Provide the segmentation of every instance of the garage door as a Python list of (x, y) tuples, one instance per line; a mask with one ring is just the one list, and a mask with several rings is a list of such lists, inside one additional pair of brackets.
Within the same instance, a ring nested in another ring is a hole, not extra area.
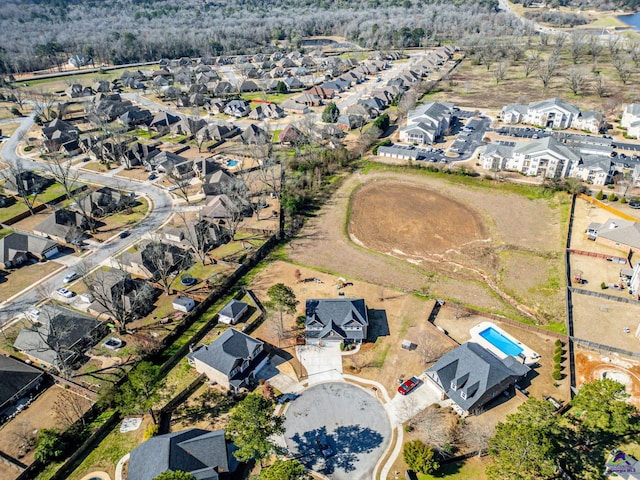
[(53, 257), (59, 253), (58, 248), (56, 247), (47, 252), (43, 255), (48, 259), (49, 259)]
[(331, 347), (339, 347), (341, 343), (342, 342), (337, 340), (329, 341), (326, 340), (322, 342), (322, 346)]

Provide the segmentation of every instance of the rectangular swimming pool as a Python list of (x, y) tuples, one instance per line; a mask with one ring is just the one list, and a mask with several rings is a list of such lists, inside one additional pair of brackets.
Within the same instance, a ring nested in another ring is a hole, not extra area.
[(480, 336), (507, 355), (511, 355), (515, 357), (522, 353), (524, 349), (492, 327), (489, 327), (479, 333)]

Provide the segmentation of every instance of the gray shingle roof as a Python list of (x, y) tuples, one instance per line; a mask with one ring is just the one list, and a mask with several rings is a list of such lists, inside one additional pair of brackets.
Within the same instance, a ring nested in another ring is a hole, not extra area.
[[(433, 366), (426, 371), (427, 375), (436, 381), (448, 396), (465, 411), (471, 411), (482, 406), (502, 391), (509, 385), (527, 374), (531, 370), (527, 366), (518, 362), (514, 357), (510, 356), (503, 360), (500, 359), (478, 344), (471, 342), (467, 342), (442, 356)], [(455, 385), (455, 390), (451, 387)]]
[(49, 251), (55, 248), (58, 244), (48, 239), (42, 237), (20, 233), (12, 233), (1, 239), (0, 240), (0, 262), (5, 263), (13, 259), (17, 252), (28, 252), (37, 256), (42, 257)]
[(256, 349), (264, 343), (232, 328), (228, 329), (209, 345), (201, 347), (187, 356), (191, 359), (196, 359), (204, 363), (229, 376), (232, 370), (242, 363), (246, 359), (252, 356)]
[(0, 377), (3, 381), (0, 381), (0, 411), (5, 403), (31, 383), (41, 377), (44, 373), (37, 369), (15, 359), (0, 354)]
[[(640, 248), (640, 223), (610, 218), (598, 228), (598, 237), (627, 245), (636, 248)], [(591, 224), (590, 228), (595, 224)]]
[(151, 480), (160, 474), (169, 470), (190, 472), (200, 480), (226, 478), (223, 474), (229, 472), (229, 461), (227, 447), (224, 436), (224, 430), (210, 431), (194, 428), (155, 437), (143, 443), (132, 451), (129, 463), (128, 480)]
[[(336, 298), (338, 299), (308, 299), (306, 302), (306, 318), (305, 322), (306, 326), (323, 326), (322, 330), (307, 330), (306, 334), (308, 338), (319, 338), (327, 340), (338, 339), (352, 339), (361, 340), (364, 336), (364, 332), (369, 323), (364, 299)], [(349, 327), (363, 327), (363, 329), (357, 330), (350, 330)]]
[(220, 310), (219, 314), (225, 316), (232, 318), (236, 318), (236, 316), (249, 306), (248, 304), (234, 299), (232, 299)]

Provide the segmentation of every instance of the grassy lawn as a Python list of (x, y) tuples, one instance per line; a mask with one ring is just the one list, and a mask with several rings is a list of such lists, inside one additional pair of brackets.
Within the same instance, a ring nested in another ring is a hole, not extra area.
[(109, 169), (104, 164), (97, 162), (88, 162), (82, 166), (82, 169), (84, 169), (97, 172), (102, 173), (109, 171)]
[(169, 143), (179, 143), (187, 139), (189, 137), (185, 135), (179, 135), (169, 134), (160, 138), (161, 141)]
[(55, 183), (50, 186), (43, 192), (36, 197), (36, 203), (48, 203), (66, 193), (65, 192), (63, 185), (59, 183)]
[(478, 458), (474, 457), (463, 462), (450, 464), (443, 466), (437, 473), (429, 475), (421, 474), (417, 476), (419, 480), (433, 480), (443, 478), (454, 480), (465, 480), (469, 479), (478, 480), (484, 480), (487, 478), (485, 472), (486, 467), (490, 464), (490, 457)]
[(279, 130), (274, 130), (273, 133), (272, 140), (274, 143), (278, 143), (279, 140), (279, 136), (282, 131), (281, 129), (277, 129)]
[(0, 283), (0, 300), (6, 300), (21, 291), (33, 285), (47, 275), (61, 267), (61, 265), (52, 261), (48, 261), (43, 263), (36, 263), (31, 265), (27, 265), (15, 270), (11, 271), (4, 282)]
[[(234, 240), (211, 251), (210, 254), (216, 258), (223, 258), (235, 255), (243, 251), (249, 253), (263, 245), (265, 243), (265, 239), (256, 236), (252, 234), (242, 233), (237, 233)], [(252, 245), (252, 249), (247, 249), (248, 245)], [(242, 247), (244, 242), (244, 248)]]
[[(28, 209), (24, 202), (19, 197), (15, 197), (16, 202), (7, 207), (0, 208), (0, 223), (4, 223), (8, 220), (27, 211)], [(54, 199), (64, 194), (64, 189), (62, 185), (58, 183), (54, 183), (43, 192), (37, 195), (35, 205), (51, 202)]]
[(250, 101), (255, 100), (265, 100), (274, 103), (278, 104), (283, 102), (295, 95), (294, 93), (290, 93), (284, 94), (276, 93), (266, 94), (262, 92), (253, 92), (251, 93), (244, 93), (240, 96), (243, 98)]
[[(20, 124), (17, 122), (10, 122), (12, 123), (8, 123), (0, 124), (0, 130), (2, 133), (2, 135), (11, 136), (19, 126)], [(2, 116), (4, 112), (4, 109), (0, 108), (0, 120), (4, 119), (3, 118)], [(7, 118), (11, 118), (12, 116), (10, 117), (5, 117)]]
[(139, 222), (147, 212), (149, 208), (148, 201), (143, 197), (136, 198), (137, 204), (132, 210), (132, 212), (128, 214), (123, 212), (112, 215), (106, 219), (106, 223), (111, 224), (115, 224), (129, 226)]
[(153, 133), (148, 130), (144, 129), (138, 129), (134, 131), (133, 130), (133, 135), (139, 138), (151, 139), (153, 137)]
[(191, 276), (197, 280), (196, 286), (203, 283), (207, 279), (217, 274), (227, 272), (229, 268), (218, 264), (210, 264), (204, 265), (201, 263), (195, 263), (194, 265), (177, 276), (171, 285), (171, 288), (180, 291), (182, 291), (192, 287), (183, 285), (180, 281), (180, 279), (186, 276)]
[(120, 424), (117, 424), (114, 428), (105, 438), (85, 459), (70, 476), (69, 479), (74, 480), (78, 480), (88, 473), (98, 469), (108, 472), (114, 479), (115, 467), (119, 459), (139, 445), (142, 441), (145, 428), (148, 426), (148, 421), (144, 421), (143, 423), (136, 431), (124, 433), (119, 433)]
[(178, 393), (183, 390), (198, 377), (197, 371), (189, 365), (187, 359), (183, 357), (174, 368), (169, 371), (166, 377), (166, 387), (163, 393), (163, 398), (157, 407), (160, 407)]

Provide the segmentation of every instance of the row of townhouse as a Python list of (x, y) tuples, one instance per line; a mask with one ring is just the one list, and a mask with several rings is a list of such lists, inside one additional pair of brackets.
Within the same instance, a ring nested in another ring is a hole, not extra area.
[(568, 146), (553, 137), (547, 137), (513, 146), (497, 143), (486, 145), (480, 155), (480, 160), (483, 168), (492, 171), (516, 171), (528, 176), (537, 176), (545, 178), (555, 178), (574, 177), (586, 182), (596, 185), (604, 185), (610, 183), (615, 172), (615, 165), (608, 154), (593, 154), (588, 147), (582, 148)]
[(527, 104), (529, 105), (513, 104), (507, 105), (501, 109), (501, 119), (504, 123), (515, 124), (527, 124), (560, 130), (569, 128), (586, 131), (593, 133), (598, 133), (606, 127), (606, 118), (601, 112), (583, 110), (558, 98), (544, 100)]

